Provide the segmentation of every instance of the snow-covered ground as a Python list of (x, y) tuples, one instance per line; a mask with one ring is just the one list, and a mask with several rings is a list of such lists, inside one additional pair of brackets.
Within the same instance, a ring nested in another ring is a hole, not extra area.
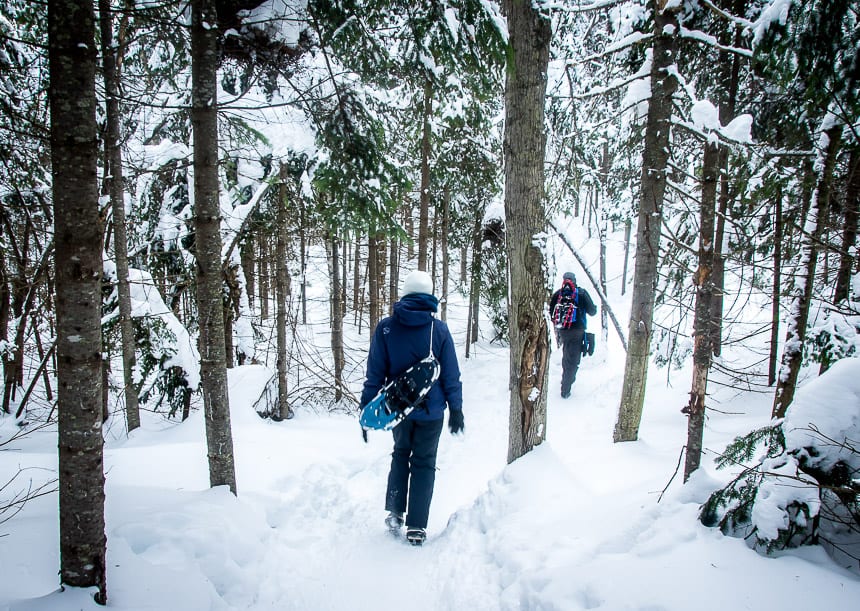
[[(109, 606), (120, 610), (289, 609), (303, 610), (576, 609), (855, 609), (860, 596), (859, 578), (834, 565), (818, 547), (771, 558), (760, 557), (743, 543), (697, 523), (697, 508), (714, 486), (708, 474), (683, 487), (677, 475), (660, 503), (658, 497), (672, 477), (686, 433), (686, 419), (679, 413), (687, 384), (682, 372), (673, 377), (674, 388), (666, 387), (664, 371), (654, 373), (639, 442), (615, 445), (611, 441), (623, 361), (602, 353), (584, 363), (570, 400), (550, 393), (547, 443), (507, 467), (507, 351), (479, 344), (474, 358), (464, 362), (466, 436), (443, 435), (427, 544), (417, 549), (391, 537), (383, 527), (383, 498), (391, 444), (389, 433), (374, 434), (365, 446), (354, 416), (299, 413), (293, 421), (276, 423), (260, 419), (249, 404), (269, 375), (261, 366), (240, 367), (229, 372), (239, 498), (222, 489), (209, 489), (202, 413), (168, 429), (156, 420), (123, 442), (111, 442), (106, 449)], [(20, 514), (2, 526), (0, 609), (41, 610), (96, 608), (85, 591), (57, 592), (58, 534), (55, 494), (29, 502)], [(3, 478), (20, 466), (51, 468), (55, 463), (55, 437), (48, 431), (33, 434), (0, 454)], [(769, 412), (769, 397), (744, 396), (730, 405), (747, 416), (712, 417), (706, 444), (716, 450), (739, 429), (739, 420), (765, 421), (748, 414)], [(557, 388), (560, 372), (559, 353), (552, 355), (551, 386)], [(31, 470), (22, 476), (37, 481), (51, 473)]]
[[(623, 374), (624, 355), (613, 332), (583, 364), (570, 400), (559, 398), (560, 352), (551, 355), (547, 442), (511, 465), (506, 465), (508, 417), (508, 353), (504, 347), (481, 341), (468, 361), (463, 358), (465, 307), (454, 297), (449, 307), (450, 323), (459, 347), (464, 386), (465, 436), (453, 437), (443, 431), (427, 543), (413, 548), (385, 531), (383, 505), (391, 442), (390, 433), (375, 433), (363, 444), (355, 415), (318, 413), (299, 409), (294, 420), (277, 423), (259, 418), (251, 406), (271, 372), (256, 364), (230, 370), (231, 407), (239, 497), (223, 489), (209, 489), (202, 412), (179, 424), (149, 413), (141, 430), (107, 442), (105, 453), (109, 607), (119, 610), (195, 611), (236, 609), (417, 611), (458, 610), (576, 610), (583, 609), (672, 611), (746, 609), (771, 610), (854, 610), (860, 600), (860, 580), (816, 547), (792, 551), (775, 558), (761, 557), (738, 539), (728, 538), (696, 521), (699, 506), (728, 474), (715, 471), (710, 460), (736, 435), (768, 422), (773, 396), (714, 386), (703, 466), (690, 483), (682, 486), (682, 473), (675, 474), (686, 437), (686, 419), (680, 412), (690, 388), (690, 372), (652, 368), (639, 442), (611, 443)], [(32, 500), (0, 530), (0, 610), (60, 611), (97, 608), (87, 590), (58, 591), (58, 528), (56, 493)], [(9, 489), (55, 478), (56, 434), (47, 428), (5, 445), (0, 452), (0, 483), (26, 467)], [(10, 418), (0, 421), (0, 441), (8, 439), (15, 427)], [(366, 347), (366, 334), (354, 344)]]

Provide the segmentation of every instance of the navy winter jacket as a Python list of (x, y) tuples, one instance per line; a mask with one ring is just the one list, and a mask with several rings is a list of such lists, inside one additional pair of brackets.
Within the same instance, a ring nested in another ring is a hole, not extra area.
[(378, 323), (370, 344), (365, 381), (361, 398), (362, 407), (372, 400), (383, 386), (430, 353), (431, 319), (433, 332), (433, 352), (440, 365), (440, 377), (425, 397), (424, 406), (412, 411), (408, 418), (418, 420), (441, 420), (446, 404), (451, 409), (462, 410), (462, 384), (453, 339), (445, 322), (433, 318), (438, 302), (432, 295), (414, 293), (405, 296), (394, 304), (392, 316), (384, 318)]

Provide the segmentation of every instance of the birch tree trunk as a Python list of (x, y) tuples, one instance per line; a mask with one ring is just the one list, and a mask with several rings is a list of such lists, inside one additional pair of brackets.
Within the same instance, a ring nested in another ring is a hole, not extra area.
[(843, 127), (842, 124), (820, 130), (815, 171), (817, 178), (816, 190), (811, 200), (810, 208), (802, 238), (801, 260), (798, 266), (794, 291), (787, 327), (786, 339), (782, 354), (772, 413), (773, 418), (783, 418), (793, 399), (802, 362), (802, 357), (815, 276), (818, 253), (829, 210), (830, 191), (834, 168), (841, 141)]
[(509, 30), (507, 78), (505, 88), (505, 130), (504, 135), (506, 244), (509, 278), (510, 390), (510, 418), (508, 464), (524, 455), (545, 439), (549, 347), (547, 319), (544, 312), (547, 293), (545, 260), (537, 236), (546, 233), (546, 218), (544, 198), (544, 167), (546, 136), (544, 129), (544, 111), (551, 32), (550, 21), (529, 3), (518, 0), (504, 0), (502, 4)]
[(669, 151), (672, 104), (672, 96), (677, 87), (677, 80), (670, 68), (675, 64), (675, 34), (678, 30), (677, 7), (665, 8), (666, 2), (658, 0), (655, 7), (652, 63), (650, 77), (652, 95), (649, 103), (644, 138), (643, 165), (641, 177), (631, 313), (628, 334), (628, 346), (621, 400), (614, 435), (614, 442), (637, 440), (641, 421), (650, 355), (654, 302), (657, 284), (661, 225)]
[(200, 331), (201, 381), (204, 403), (210, 482), (211, 486), (227, 485), (235, 495), (236, 486), (227, 379), (222, 292), (222, 281), (218, 159), (217, 90), (218, 37), (215, 0), (192, 0), (191, 46), (192, 64), (192, 109), (194, 188), (194, 220), (197, 266), (197, 299)]
[(60, 554), (60, 582), (77, 587), (98, 587), (97, 601), (106, 605), (104, 491), (101, 367), (102, 341), (101, 333), (102, 223), (99, 215), (97, 175), (97, 141), (95, 75), (96, 63), (94, 4), (86, 0), (49, 0), (48, 8), (50, 134), (55, 237), (57, 345)]

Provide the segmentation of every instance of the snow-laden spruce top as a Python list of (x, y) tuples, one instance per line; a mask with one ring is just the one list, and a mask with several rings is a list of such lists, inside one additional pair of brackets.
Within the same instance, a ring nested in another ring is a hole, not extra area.
[(788, 409), (783, 427), (787, 452), (798, 451), (798, 457), (806, 456), (809, 466), (828, 471), (839, 461), (843, 461), (853, 470), (860, 469), (860, 383), (860, 358), (846, 358), (837, 362), (824, 374), (799, 388), (794, 401)]

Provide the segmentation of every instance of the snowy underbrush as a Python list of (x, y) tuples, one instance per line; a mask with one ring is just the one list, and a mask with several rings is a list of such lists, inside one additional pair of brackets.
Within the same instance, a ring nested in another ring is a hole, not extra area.
[(700, 519), (708, 526), (719, 526), (725, 534), (745, 538), (753, 548), (764, 553), (774, 553), (787, 548), (819, 544), (842, 566), (860, 573), (860, 358), (846, 358), (834, 364), (831, 369), (800, 388), (784, 419), (775, 421), (744, 436), (736, 438), (717, 461), (719, 468), (741, 467), (740, 472), (723, 488), (713, 493), (702, 508)]

